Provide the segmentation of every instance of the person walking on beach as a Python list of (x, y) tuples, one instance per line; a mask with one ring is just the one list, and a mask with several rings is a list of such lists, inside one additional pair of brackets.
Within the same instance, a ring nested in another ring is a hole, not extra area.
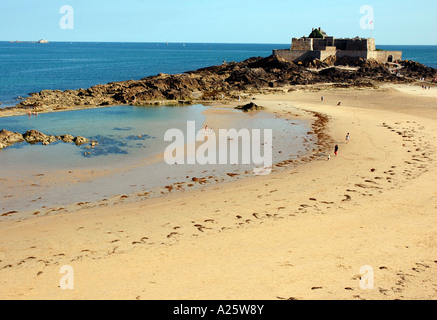
[(341, 102), (338, 102), (337, 106), (340, 106)]
[(334, 153), (336, 157), (338, 153), (338, 145), (335, 145), (334, 149)]
[(350, 135), (351, 134), (347, 133), (346, 138), (346, 143), (348, 143), (350, 139)]
[(322, 95), (321, 97), (321, 101), (323, 102), (324, 101), (324, 97)]

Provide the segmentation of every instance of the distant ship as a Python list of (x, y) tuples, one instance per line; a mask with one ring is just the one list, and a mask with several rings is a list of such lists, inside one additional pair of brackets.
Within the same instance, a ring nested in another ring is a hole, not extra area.
[(10, 41), (10, 43), (33, 43), (48, 44), (49, 42), (50, 41), (43, 39), (41, 39), (37, 41), (18, 41), (20, 40), (14, 41)]

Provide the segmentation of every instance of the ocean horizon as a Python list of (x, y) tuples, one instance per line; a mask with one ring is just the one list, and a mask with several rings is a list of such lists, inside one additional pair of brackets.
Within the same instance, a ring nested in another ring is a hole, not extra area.
[[(272, 54), (273, 49), (289, 49), (290, 44), (217, 43), (147, 42), (53, 42), (46, 44), (22, 42), (0, 41), (0, 99), (1, 107), (12, 106), (31, 93), (43, 90), (74, 90), (112, 82), (136, 80), (161, 73), (174, 74), (195, 70), (205, 67), (221, 64), (225, 61), (242, 61), (256, 56), (266, 57)], [(377, 48), (385, 50), (403, 50), (403, 60), (413, 60), (430, 67), (437, 68), (437, 45), (377, 45)]]

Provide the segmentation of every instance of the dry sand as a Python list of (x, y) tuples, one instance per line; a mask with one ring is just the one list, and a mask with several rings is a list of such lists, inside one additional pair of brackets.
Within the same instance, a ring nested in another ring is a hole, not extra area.
[[(305, 111), (316, 111), (329, 116), (329, 134), (339, 146), (339, 156), (333, 157), (333, 147), (325, 151), (331, 154), (331, 159), (319, 156), (312, 162), (274, 171), (270, 175), (253, 177), (136, 202), (91, 208), (21, 221), (1, 221), (0, 226), (0, 298), (5, 299), (372, 299), (437, 299), (437, 169), (436, 165), (437, 99), (434, 88), (425, 93), (412, 86), (384, 86), (379, 89), (330, 89), (323, 87), (254, 97), (255, 102), (282, 117)], [(74, 271), (74, 290), (64, 290), (59, 287), (62, 265), (70, 265)], [(370, 266), (374, 273), (374, 289), (360, 288), (361, 266)], [(345, 143), (345, 136), (349, 131), (351, 140)]]

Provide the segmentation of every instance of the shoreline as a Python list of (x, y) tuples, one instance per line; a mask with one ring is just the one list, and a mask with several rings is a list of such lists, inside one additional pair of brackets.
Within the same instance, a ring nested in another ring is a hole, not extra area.
[[(402, 69), (402, 74), (394, 74), (391, 63), (380, 63), (371, 59), (365, 60), (360, 58), (334, 59), (317, 60), (294, 63), (275, 55), (264, 57), (253, 57), (240, 62), (234, 62), (202, 68), (177, 74), (165, 74), (161, 73), (138, 80), (121, 81), (95, 85), (86, 89), (68, 90), (44, 90), (30, 94), (15, 106), (0, 109), (1, 116), (6, 116), (28, 111), (39, 112), (72, 109), (101, 106), (128, 105), (179, 104), (188, 104), (212, 101), (236, 101), (243, 93), (248, 95), (266, 93), (266, 89), (281, 92), (283, 88), (290, 87), (323, 84), (329, 83), (342, 87), (374, 87), (376, 83), (415, 83), (420, 79), (426, 80), (420, 82), (435, 87), (436, 69), (428, 67), (414, 61), (405, 60), (398, 62), (398, 68)], [(314, 70), (315, 65), (319, 66)]]
[[(415, 92), (400, 92), (389, 87), (378, 91), (354, 89), (279, 93), (255, 96), (255, 102), (284, 117), (299, 109), (328, 115), (329, 119), (325, 133), (340, 145), (339, 156), (327, 161), (313, 161), (260, 176), (167, 196), (162, 199), (147, 199), (139, 203), (126, 203), (113, 207), (88, 208), (72, 214), (64, 213), (19, 222), (5, 221), (0, 222), (0, 291), (3, 299), (253, 299), (436, 299), (437, 263), (433, 254), (437, 248), (435, 220), (437, 173), (434, 157), (437, 151), (437, 111), (435, 96), (421, 97)], [(77, 276), (74, 290), (62, 290), (58, 287), (61, 265), (72, 265)], [(360, 266), (371, 265), (375, 273), (375, 288), (371, 290), (360, 289)], [(351, 141), (347, 144), (344, 139), (345, 132), (351, 132)], [(336, 107), (337, 101), (342, 101), (341, 107)], [(325, 99), (320, 103), (321, 92)]]
[[(211, 172), (192, 177), (188, 175), (186, 179), (172, 183), (144, 189), (137, 186), (135, 191), (107, 195), (101, 192), (96, 200), (83, 199), (76, 201), (49, 206), (44, 202), (37, 205), (31, 209), (19, 210), (15, 208), (11, 210), (0, 213), (0, 221), (20, 221), (63, 213), (73, 214), (78, 211), (95, 207), (116, 205), (120, 203), (137, 203), (150, 198), (163, 198), (171, 194), (211, 187), (236, 180), (249, 179), (253, 176), (252, 172), (241, 169), (235, 169), (228, 172), (216, 173)], [(33, 179), (29, 176), (27, 185), (41, 185), (43, 181), (51, 181), (55, 182), (51, 176), (56, 176), (57, 184), (59, 188), (63, 186), (63, 179), (70, 184), (80, 184), (89, 183), (95, 180), (134, 170), (150, 170), (149, 165), (153, 163), (163, 163), (163, 154), (159, 153), (144, 159), (138, 159), (120, 167), (91, 167), (85, 168), (52, 169), (38, 170), (34, 172)], [(293, 154), (285, 160), (274, 161), (273, 166), (274, 170), (283, 170), (290, 166), (294, 166), (311, 161), (317, 158), (314, 154), (320, 153), (322, 146), (327, 144), (323, 135), (326, 120), (320, 114), (301, 111), (282, 115), (268, 110), (263, 110), (264, 113), (290, 121), (295, 120), (307, 122), (309, 130), (304, 141), (313, 147), (302, 154)], [(253, 111), (248, 114), (242, 113), (235, 119), (234, 112), (234, 107), (241, 103), (246, 103), (243, 101), (225, 104), (217, 104), (202, 112), (206, 118), (202, 126), (208, 123), (213, 123), (221, 129), (229, 129), (230, 125), (229, 120), (237, 121), (258, 113), (260, 111)], [(217, 116), (226, 116), (220, 121)]]
[[(371, 87), (362, 87), (361, 83), (356, 84), (340, 83), (320, 83), (308, 85), (290, 85), (282, 87), (272, 88), (265, 87), (258, 91), (241, 92), (241, 93), (236, 92), (233, 94), (242, 98), (240, 101), (236, 98), (221, 100), (157, 100), (148, 101), (140, 104), (126, 103), (118, 103), (106, 105), (97, 105), (65, 106), (64, 108), (52, 109), (45, 109), (37, 112), (40, 114), (74, 111), (91, 109), (108, 108), (119, 106), (150, 107), (170, 106), (179, 107), (197, 105), (211, 106), (215, 107), (226, 106), (251, 102), (253, 97), (259, 95), (285, 93), (291, 91), (297, 91), (310, 92), (344, 88), (344, 89), (371, 90), (380, 90), (389, 87), (396, 87), (401, 91), (406, 92), (410, 92), (418, 90), (425, 96), (435, 96), (434, 92), (429, 95), (427, 91), (419, 87), (423, 82), (417, 81), (409, 83), (391, 83), (374, 81)], [(0, 118), (19, 116), (24, 116), (28, 115), (27, 109), (18, 108), (16, 104), (15, 106), (0, 108)], [(436, 85), (430, 82), (432, 91), (436, 90)]]

